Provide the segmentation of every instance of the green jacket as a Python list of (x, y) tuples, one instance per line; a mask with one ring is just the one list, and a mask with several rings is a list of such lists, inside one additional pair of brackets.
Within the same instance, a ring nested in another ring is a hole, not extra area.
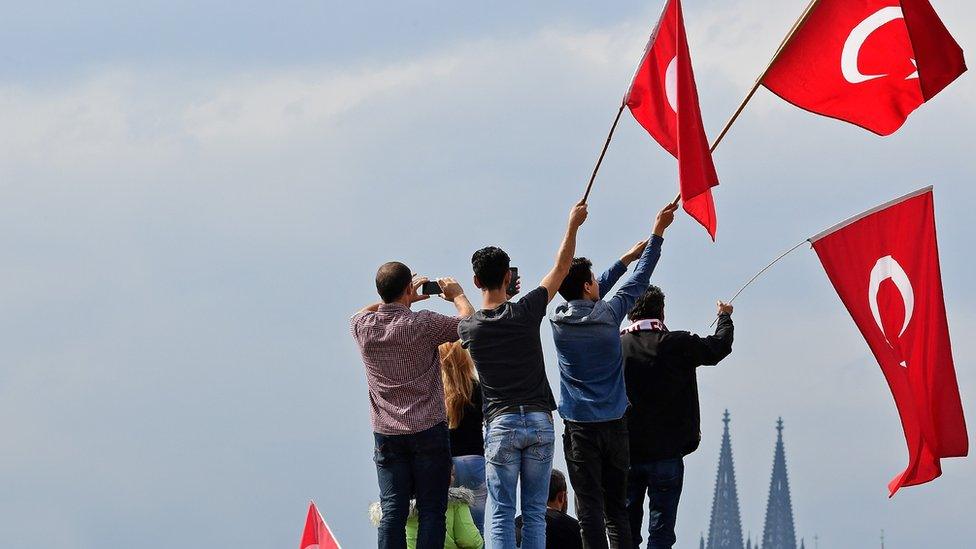
[[(484, 545), (483, 538), (474, 523), (468, 506), (474, 501), (474, 495), (470, 490), (463, 488), (451, 488), (449, 492), (449, 499), (446, 514), (446, 535), (444, 545), (445, 549), (482, 549)], [(419, 524), (416, 502), (412, 500), (406, 526), (406, 533), (408, 549), (416, 549)], [(370, 508), (370, 516), (374, 526), (378, 525), (383, 515), (379, 503), (373, 503)]]

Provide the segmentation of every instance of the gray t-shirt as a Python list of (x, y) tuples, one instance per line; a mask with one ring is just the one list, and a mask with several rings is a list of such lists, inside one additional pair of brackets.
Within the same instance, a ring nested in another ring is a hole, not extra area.
[(477, 311), (470, 317), (461, 321), (457, 329), (463, 346), (469, 350), (479, 374), (483, 392), (485, 421), (489, 422), (501, 414), (520, 412), (520, 408), (527, 412), (550, 412), (557, 408), (546, 374), (540, 334), (540, 323), (545, 316), (548, 303), (548, 291), (542, 286), (525, 295), (517, 302), (507, 302), (494, 309)]

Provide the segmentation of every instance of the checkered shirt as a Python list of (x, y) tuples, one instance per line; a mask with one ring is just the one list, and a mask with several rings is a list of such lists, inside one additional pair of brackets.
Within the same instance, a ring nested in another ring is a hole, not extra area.
[(351, 332), (359, 347), (365, 368), (370, 405), (372, 427), (374, 432), (387, 435), (408, 434), (420, 432), (447, 420), (438, 349), (441, 344), (458, 340), (457, 326), (461, 319), (424, 310), (415, 312), (400, 304), (382, 304), (376, 312), (362, 312), (351, 318)]

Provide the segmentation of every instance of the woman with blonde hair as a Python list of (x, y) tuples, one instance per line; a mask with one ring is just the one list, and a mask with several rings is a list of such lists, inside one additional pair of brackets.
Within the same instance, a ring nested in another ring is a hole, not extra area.
[(439, 349), (452, 456), (455, 473), (453, 485), (469, 489), (474, 493), (474, 500), (470, 507), (472, 517), (478, 530), (483, 534), (486, 497), (487, 493), (485, 470), (483, 427), (482, 392), (472, 360), (467, 350), (458, 342), (442, 344)]

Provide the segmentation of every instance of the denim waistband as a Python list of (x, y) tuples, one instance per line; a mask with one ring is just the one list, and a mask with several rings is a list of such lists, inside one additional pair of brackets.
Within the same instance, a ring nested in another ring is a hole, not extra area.
[[(523, 422), (541, 419), (544, 416), (551, 424), (553, 421), (553, 416), (551, 411), (545, 410), (540, 410), (535, 406), (517, 406), (512, 408), (512, 411), (507, 411), (499, 414), (487, 421), (485, 425), (490, 425), (501, 422), (514, 420)], [(530, 417), (535, 414), (539, 414), (536, 418)]]

